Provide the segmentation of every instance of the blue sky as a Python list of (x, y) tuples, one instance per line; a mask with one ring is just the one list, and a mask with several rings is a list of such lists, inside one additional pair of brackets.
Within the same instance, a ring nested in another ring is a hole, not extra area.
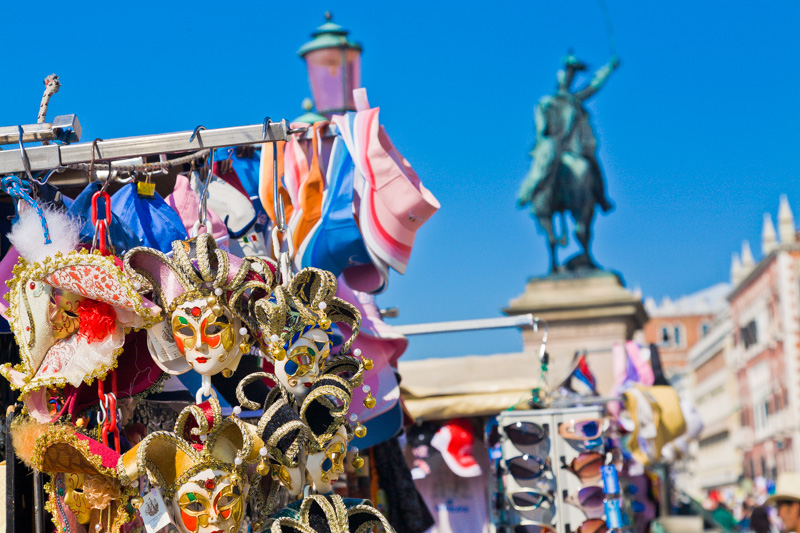
[[(214, 127), (260, 123), (264, 116), (294, 118), (309, 91), (304, 66), (294, 53), (321, 21), (326, 9), (364, 45), (363, 82), (393, 140), (443, 206), (421, 231), (406, 276), (393, 274), (388, 291), (379, 298), (379, 305), (400, 307), (398, 324), (492, 317), (524, 288), (527, 277), (547, 273), (546, 245), (527, 214), (513, 207), (517, 189), (530, 164), (528, 153), (534, 140), (532, 109), (539, 97), (553, 89), (561, 56), (569, 49), (596, 68), (609, 58), (609, 39), (597, 0), (570, 0), (561, 2), (406, 2), (391, 4), (362, 1), (273, 3), (139, 2), (134, 5), (102, 2), (36, 5), (17, 2), (4, 6), (4, 40), (21, 51), (5, 53), (0, 91), (0, 124), (35, 123), (45, 75), (58, 72), (64, 87), (52, 100), (49, 116), (75, 112), (81, 119), (86, 140), (192, 129), (197, 124)], [(777, 211), (779, 194), (787, 192), (795, 210), (800, 209), (798, 149), (800, 109), (796, 95), (800, 81), (796, 30), (800, 12), (797, 2), (608, 2), (622, 66), (589, 105), (600, 144), (599, 153), (617, 211), (597, 219), (594, 252), (601, 265), (620, 271), (630, 286), (658, 299), (692, 292), (729, 278), (730, 255), (748, 238), (758, 257), (762, 214)], [(413, 337), (407, 358), (516, 351), (522, 348), (518, 331)]]

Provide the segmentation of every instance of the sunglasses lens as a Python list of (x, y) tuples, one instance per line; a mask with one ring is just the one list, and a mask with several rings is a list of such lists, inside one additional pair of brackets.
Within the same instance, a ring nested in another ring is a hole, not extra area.
[(578, 501), (582, 507), (591, 508), (595, 508), (602, 507), (604, 496), (602, 488), (595, 486), (581, 488), (578, 494)]
[(504, 427), (506, 434), (513, 444), (517, 445), (528, 446), (535, 445), (543, 441), (547, 437), (542, 427), (537, 424), (529, 422), (518, 422)]
[(511, 499), (518, 514), (527, 519), (542, 523), (547, 523), (553, 520), (555, 510), (550, 499), (540, 493), (530, 492), (517, 492), (512, 495)]
[(531, 492), (517, 492), (512, 495), (512, 501), (515, 507), (520, 508), (524, 508), (535, 509), (540, 507), (548, 499), (542, 494)]
[(590, 519), (583, 522), (577, 529), (576, 533), (606, 533), (608, 530), (606, 525), (605, 520), (598, 518), (594, 519)]
[(536, 478), (542, 474), (543, 465), (535, 457), (527, 455), (516, 457), (508, 461), (508, 467), (513, 477), (517, 480), (528, 480)]

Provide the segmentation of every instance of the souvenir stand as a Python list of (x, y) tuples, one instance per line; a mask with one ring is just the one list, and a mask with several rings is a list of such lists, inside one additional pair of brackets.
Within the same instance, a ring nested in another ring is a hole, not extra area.
[[(0, 265), (8, 280), (1, 309), (14, 337), (0, 372), (19, 398), (7, 419), (8, 526), (14, 531), (33, 518), (33, 530), (74, 532), (167, 531), (392, 531), (420, 516), (408, 531), (427, 529), (424, 511), (404, 500), (414, 487), (395, 440), (403, 421), (395, 367), (408, 341), (385, 325), (372, 295), (386, 288), (389, 268), (404, 272), (417, 230), (440, 206), (390, 142), (362, 88), (356, 91), (357, 110), (313, 124), (266, 120), (261, 124), (78, 143), (81, 125), (75, 116), (58, 117), (51, 123), (0, 128), (0, 142), (18, 146), (0, 151), (1, 186), (12, 218)], [(24, 493), (27, 468), (34, 469), (33, 509)]]
[[(432, 531), (529, 533), (558, 532), (602, 533), (608, 530), (647, 532), (654, 520), (670, 513), (668, 486), (657, 474), (667, 458), (673, 456), (687, 424), (676, 391), (666, 384), (654, 384), (653, 372), (645, 372), (653, 360), (641, 359), (638, 347), (615, 348), (615, 396), (599, 396), (583, 353), (576, 353), (565, 380), (553, 391), (547, 389), (546, 327), (538, 362), (523, 354), (470, 357), (402, 363), (405, 399), (418, 424), (409, 430), (406, 456), (419, 489), (438, 523)], [(446, 390), (437, 393), (430, 387), (445, 363), (452, 369)], [(475, 497), (472, 487), (485, 489), (483, 501)]]

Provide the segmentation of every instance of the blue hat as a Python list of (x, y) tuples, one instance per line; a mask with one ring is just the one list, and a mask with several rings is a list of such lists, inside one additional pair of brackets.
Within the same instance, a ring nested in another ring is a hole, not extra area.
[[(83, 223), (80, 234), (81, 242), (91, 243), (95, 235), (95, 229), (91, 220), (91, 201), (94, 194), (100, 190), (101, 184), (97, 182), (91, 182), (84, 189), (68, 206), (67, 213), (74, 218), (79, 218)], [(131, 248), (142, 245), (142, 241), (124, 221), (112, 211), (112, 221), (109, 225), (109, 233), (111, 242), (117, 255), (121, 255)], [(68, 203), (65, 197), (64, 204)]]
[(137, 187), (135, 183), (131, 183), (124, 186), (112, 196), (111, 203), (112, 211), (137, 234), (141, 237), (143, 245), (168, 253), (172, 250), (172, 242), (178, 240), (185, 240), (189, 237), (179, 216), (163, 199), (156, 191), (153, 197), (140, 196), (137, 192)]

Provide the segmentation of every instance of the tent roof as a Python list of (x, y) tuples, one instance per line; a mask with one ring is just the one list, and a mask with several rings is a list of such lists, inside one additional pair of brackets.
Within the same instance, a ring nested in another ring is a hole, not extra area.
[(515, 405), (527, 403), (531, 396), (531, 390), (540, 385), (540, 373), (538, 361), (529, 354), (511, 354), (485, 355), (429, 359), (399, 362), (399, 371), (402, 377), (401, 391), (406, 407), (415, 419), (438, 420), (462, 417), (494, 415)]

